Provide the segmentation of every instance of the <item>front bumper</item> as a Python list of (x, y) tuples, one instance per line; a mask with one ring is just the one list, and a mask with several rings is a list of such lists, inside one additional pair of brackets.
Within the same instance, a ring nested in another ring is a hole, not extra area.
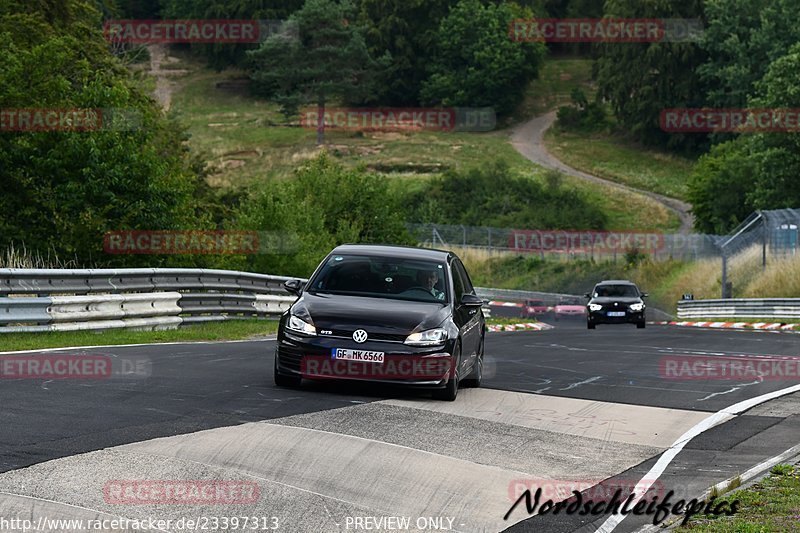
[[(587, 318), (589, 323), (596, 324), (610, 324), (629, 323), (636, 324), (645, 322), (645, 311), (636, 312), (625, 309), (625, 316), (608, 316), (609, 310), (604, 309), (599, 311), (590, 311)], [(621, 310), (611, 310), (611, 312), (624, 312)]]
[[(415, 347), (396, 342), (371, 341), (361, 344), (355, 343), (352, 339), (337, 337), (310, 337), (300, 336), (284, 330), (279, 337), (275, 356), (277, 371), (284, 375), (313, 380), (339, 380), (375, 382), (425, 388), (441, 388), (446, 386), (452, 377), (456, 365), (452, 357), (454, 341), (449, 339), (444, 345), (429, 347)], [(331, 351), (336, 348), (367, 350), (385, 353), (384, 363), (377, 363), (336, 360), (332, 357)]]
[(568, 311), (559, 311), (554, 314), (560, 318), (582, 318), (586, 317), (586, 312)]

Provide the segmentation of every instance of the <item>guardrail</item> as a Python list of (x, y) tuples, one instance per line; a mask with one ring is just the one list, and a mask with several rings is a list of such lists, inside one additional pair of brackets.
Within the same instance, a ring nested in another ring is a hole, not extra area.
[(64, 270), (0, 269), (0, 332), (37, 332), (125, 328), (148, 329), (174, 329), (181, 324), (251, 318), (276, 318), (295, 301), (295, 297), (287, 295), (282, 282), (292, 278), (234, 271), (206, 269), (124, 269)]
[(725, 299), (703, 300), (683, 300), (678, 302), (677, 309), (677, 318), (780, 318), (793, 319), (800, 318), (800, 298), (786, 298), (784, 299)]
[[(151, 329), (173, 329), (183, 324), (251, 318), (277, 318), (297, 299), (285, 293), (283, 282), (294, 278), (225, 270), (203, 269), (164, 269), (0, 269), (0, 333), (93, 330), (120, 328)], [(509, 291), (518, 297), (530, 297), (530, 293), (478, 288), (477, 293), (486, 300), (500, 295), (510, 298)], [(485, 305), (485, 313), (488, 317), (491, 311)]]

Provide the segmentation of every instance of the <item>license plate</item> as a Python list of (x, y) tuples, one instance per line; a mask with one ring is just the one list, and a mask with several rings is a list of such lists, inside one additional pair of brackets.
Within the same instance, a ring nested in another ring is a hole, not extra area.
[(331, 351), (332, 358), (342, 360), (366, 362), (379, 363), (384, 363), (384, 352), (379, 352), (363, 350), (333, 348)]
[(627, 314), (624, 312), (609, 312), (606, 314), (610, 317), (623, 317)]

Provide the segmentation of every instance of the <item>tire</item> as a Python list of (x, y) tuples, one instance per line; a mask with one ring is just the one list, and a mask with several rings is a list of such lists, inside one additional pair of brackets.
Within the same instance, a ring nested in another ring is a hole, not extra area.
[(443, 389), (438, 389), (433, 392), (433, 398), (437, 400), (446, 401), (454, 401), (457, 397), (459, 385), (458, 370), (460, 359), (461, 349), (460, 343), (456, 345), (455, 352), (455, 369), (452, 377)]
[(274, 381), (275, 385), (279, 387), (290, 388), (298, 388), (301, 384), (301, 377), (289, 376), (279, 373), (277, 362), (277, 352), (274, 359)]
[(587, 322), (587, 328), (592, 330), (596, 328), (596, 324)]
[(482, 338), (480, 348), (474, 368), (469, 377), (463, 380), (462, 382), (465, 387), (474, 388), (480, 388), (482, 381), (482, 374), (484, 354), (484, 340)]
[(646, 323), (645, 322), (641, 322), (636, 324), (638, 330), (639, 329), (644, 329), (646, 327)]

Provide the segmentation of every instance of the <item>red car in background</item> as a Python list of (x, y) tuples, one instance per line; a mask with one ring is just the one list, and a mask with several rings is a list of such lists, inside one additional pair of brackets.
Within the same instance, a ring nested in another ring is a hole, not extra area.
[(550, 314), (553, 310), (552, 306), (548, 306), (541, 300), (526, 300), (523, 306), (523, 310), (522, 314), (523, 318), (542, 318)]
[(569, 319), (576, 318), (585, 319), (587, 315), (586, 303), (577, 297), (562, 297), (554, 309), (554, 319), (557, 321), (561, 319)]

